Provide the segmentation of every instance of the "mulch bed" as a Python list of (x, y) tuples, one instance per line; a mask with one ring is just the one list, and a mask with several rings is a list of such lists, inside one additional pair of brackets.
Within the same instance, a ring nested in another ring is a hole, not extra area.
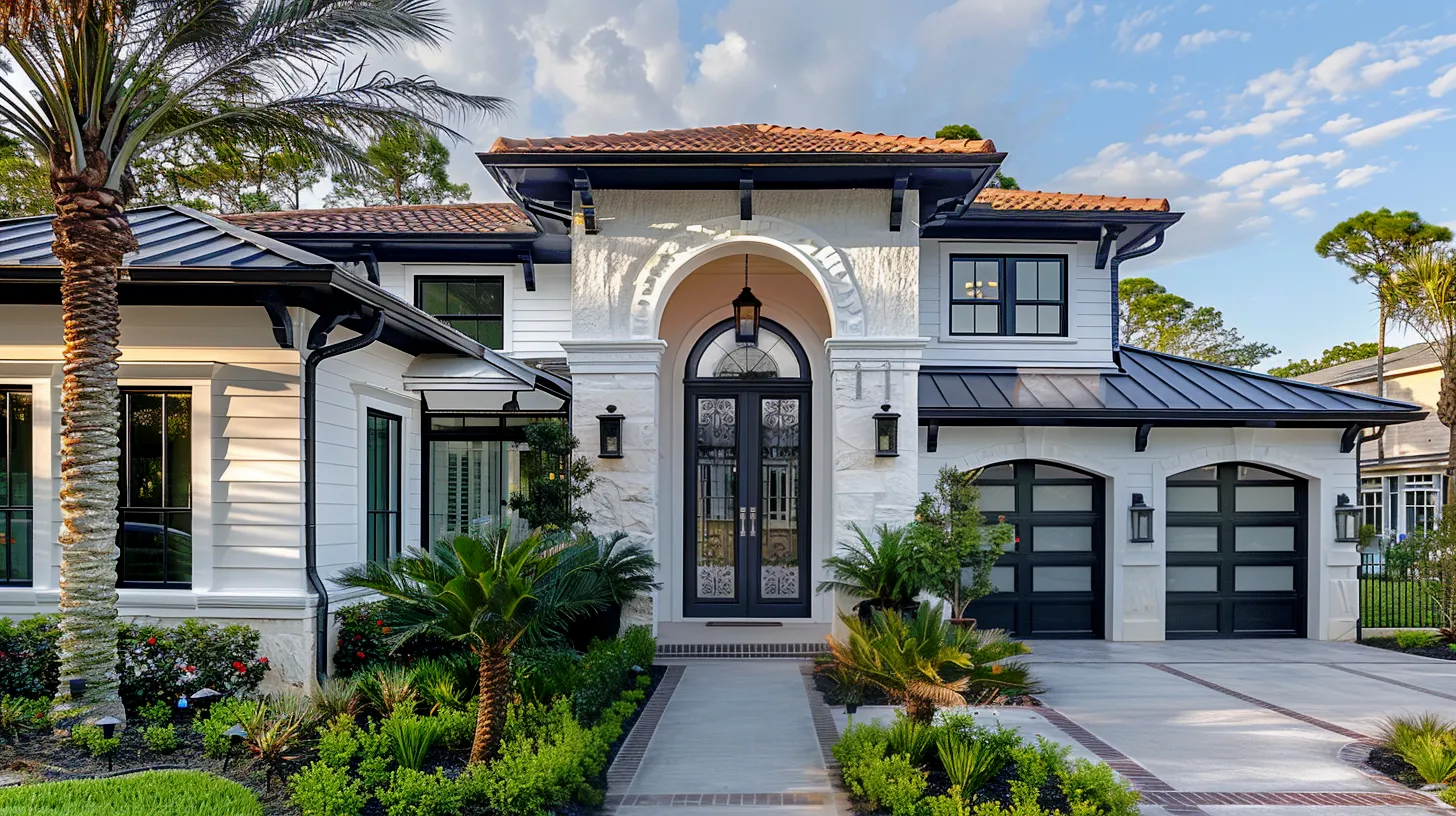
[(1359, 642), (1363, 645), (1408, 654), (1445, 660), (1456, 660), (1456, 651), (1443, 644), (1427, 647), (1404, 649), (1399, 646), (1394, 638), (1377, 637), (1375, 638), (1365, 638)]
[[(245, 748), (239, 748), (223, 773), (223, 762), (206, 757), (202, 752), (202, 737), (191, 728), (191, 714), (183, 712), (174, 717), (174, 730), (183, 745), (170, 754), (157, 754), (147, 749), (142, 738), (142, 724), (138, 719), (136, 726), (120, 732), (120, 746), (113, 755), (109, 773), (104, 759), (95, 759), (66, 741), (45, 734), (22, 738), (11, 746), (0, 741), (0, 773), (24, 775), (32, 783), (128, 774), (148, 770), (171, 769), (199, 770), (237, 782), (252, 790), (262, 802), (265, 816), (292, 816), (298, 812), (288, 804), (287, 786), (275, 775), (266, 786), (264, 769), (252, 761)], [(433, 749), (422, 766), (430, 771), (439, 766), (452, 778), (465, 770), (468, 752)], [(609, 751), (608, 767), (666, 674), (666, 667), (654, 666), (650, 670), (653, 683), (646, 689), (646, 698), (625, 724), (621, 735)], [(600, 808), (574, 804), (555, 811), (562, 816), (583, 816), (600, 812)], [(284, 766), (284, 775), (294, 773), (313, 760), (311, 750), (307, 755)], [(384, 816), (385, 808), (372, 797), (360, 816)], [(605, 773), (596, 782), (598, 788), (605, 789)]]
[(1372, 749), (1367, 762), (1369, 766), (1375, 770), (1408, 787), (1418, 789), (1423, 787), (1424, 783), (1417, 774), (1412, 766), (1399, 756), (1385, 748), (1377, 746)]

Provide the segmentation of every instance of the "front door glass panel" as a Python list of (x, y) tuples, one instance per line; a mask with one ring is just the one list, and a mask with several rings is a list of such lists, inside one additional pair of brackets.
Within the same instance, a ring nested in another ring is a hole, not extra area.
[[(759, 522), (758, 526), (760, 598), (777, 600), (795, 599), (799, 596), (802, 580), (799, 556), (799, 497), (801, 446), (800, 400), (796, 398), (763, 398), (760, 403)], [(750, 517), (750, 531), (754, 532), (754, 520)]]
[(746, 528), (747, 519), (739, 519), (741, 505), (738, 500), (739, 425), (737, 418), (738, 399), (731, 396), (698, 397), (696, 401), (696, 492), (697, 496), (695, 542), (697, 572), (696, 591), (699, 599), (732, 600), (737, 598), (738, 557), (737, 546), (738, 531)]

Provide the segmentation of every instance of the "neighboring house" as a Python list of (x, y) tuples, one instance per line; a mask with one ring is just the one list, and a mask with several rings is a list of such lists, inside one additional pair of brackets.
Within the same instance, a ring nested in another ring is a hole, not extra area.
[[(1389, 427), (1380, 437), (1360, 443), (1360, 502), (1364, 523), (1379, 529), (1382, 543), (1394, 542), (1417, 530), (1427, 528), (1439, 518), (1444, 503), (1449, 431), (1435, 416), (1442, 371), (1436, 356), (1425, 343), (1416, 343), (1385, 356), (1385, 396), (1422, 406), (1431, 412), (1419, 422)], [(1298, 378), (1303, 381), (1368, 394), (1376, 394), (1376, 360), (1371, 358), (1316, 371)]]
[[(1019, 544), (995, 570), (998, 591), (969, 614), (1025, 636), (1157, 640), (1167, 637), (1353, 636), (1357, 606), (1354, 544), (1333, 540), (1336, 496), (1355, 490), (1354, 437), (1362, 430), (1422, 419), (1418, 407), (1118, 346), (1114, 292), (1121, 264), (1156, 250), (1179, 219), (1164, 200), (985, 189), (1004, 157), (991, 143), (745, 125), (594, 137), (499, 141), (481, 159), (514, 203), (364, 208), (212, 217), (174, 206), (131, 212), (141, 246), (121, 284), (125, 416), (121, 607), (125, 616), (243, 620), (263, 629), (268, 653), (286, 680), (307, 683), (331, 646), (322, 613), (354, 597), (328, 581), (341, 568), (493, 519), (520, 478), (522, 426), (545, 417), (569, 417), (600, 477), (588, 508), (599, 531), (625, 530), (657, 554), (663, 589), (625, 617), (654, 625), (667, 650), (727, 651), (762, 643), (780, 654), (818, 647), (849, 599), (815, 594), (824, 559), (854, 524), (904, 523), (942, 465), (982, 469), (982, 508), (1017, 525)], [(7, 558), (0, 614), (55, 609), (59, 560), (56, 444), (62, 330), (47, 218), (0, 222), (0, 388), (4, 388)], [(763, 306), (756, 343), (737, 343), (731, 305), (746, 286)], [(1154, 508), (1151, 536), (1132, 536), (1128, 516), (1136, 494)], [(616, 416), (623, 426), (615, 448), (599, 438)]]

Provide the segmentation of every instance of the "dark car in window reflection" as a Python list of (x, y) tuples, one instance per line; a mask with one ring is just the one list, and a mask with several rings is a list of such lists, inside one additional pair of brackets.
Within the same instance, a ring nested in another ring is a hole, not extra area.
[(160, 524), (128, 520), (122, 526), (121, 532), (123, 555), (119, 564), (119, 576), (122, 583), (191, 583), (192, 536), (190, 531)]

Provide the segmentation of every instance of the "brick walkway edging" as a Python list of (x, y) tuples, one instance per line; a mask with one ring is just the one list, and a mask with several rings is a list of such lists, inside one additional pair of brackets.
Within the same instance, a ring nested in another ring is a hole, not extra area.
[[(608, 791), (618, 787), (624, 793), (635, 777), (656, 728), (685, 670), (683, 666), (666, 666), (666, 672), (607, 770)], [(607, 805), (609, 809), (620, 802), (622, 795), (607, 795)]]
[(849, 795), (844, 783), (840, 765), (833, 755), (832, 750), (839, 738), (839, 731), (832, 712), (814, 683), (814, 662), (806, 661), (799, 666), (816, 736), (832, 789), (837, 813), (850, 814), (854, 812)]

